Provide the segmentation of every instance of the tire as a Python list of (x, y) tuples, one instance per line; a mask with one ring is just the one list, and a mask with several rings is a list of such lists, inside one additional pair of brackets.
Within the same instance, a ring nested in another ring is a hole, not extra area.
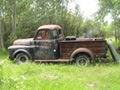
[(16, 57), (16, 63), (19, 64), (26, 64), (30, 62), (31, 61), (29, 56), (27, 54), (23, 53), (19, 53)]
[(84, 54), (81, 54), (77, 56), (76, 59), (76, 64), (79, 66), (86, 66), (90, 64), (90, 57), (89, 59), (88, 55)]

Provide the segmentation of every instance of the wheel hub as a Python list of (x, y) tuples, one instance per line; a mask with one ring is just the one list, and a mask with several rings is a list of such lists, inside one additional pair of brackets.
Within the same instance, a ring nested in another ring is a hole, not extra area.
[(22, 62), (26, 62), (26, 58), (25, 57), (21, 57), (20, 60)]
[(80, 65), (84, 66), (86, 64), (86, 60), (88, 60), (84, 57), (80, 57), (82, 58), (78, 58), (80, 59), (78, 60)]

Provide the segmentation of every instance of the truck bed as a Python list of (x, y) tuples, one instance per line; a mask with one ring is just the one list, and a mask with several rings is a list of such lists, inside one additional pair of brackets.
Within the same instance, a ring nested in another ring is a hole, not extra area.
[(103, 57), (106, 57), (107, 46), (106, 41), (104, 38), (78, 38), (75, 40), (66, 40), (60, 41), (60, 50), (61, 58), (67, 58), (65, 59), (69, 58), (73, 51), (79, 48), (86, 48), (92, 51), (96, 58), (97, 57), (101, 57), (99, 58)]

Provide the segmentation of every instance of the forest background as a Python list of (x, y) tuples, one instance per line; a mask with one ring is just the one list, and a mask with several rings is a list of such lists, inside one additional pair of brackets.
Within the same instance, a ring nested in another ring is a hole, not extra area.
[[(49, 24), (57, 24), (61, 26), (63, 31), (64, 37), (65, 37), (68, 35), (70, 35), (82, 38), (83, 37), (102, 37), (109, 38), (114, 37), (117, 43), (118, 42), (119, 44), (120, 36), (120, 29), (119, 31), (120, 25), (120, 0), (99, 0), (98, 2), (99, 8), (97, 12), (95, 12), (92, 19), (84, 17), (83, 12), (81, 12), (79, 4), (76, 4), (74, 8), (74, 12), (71, 10), (69, 10), (69, 5), (70, 3), (76, 1), (74, 0), (0, 0), (0, 48), (6, 48), (12, 44), (14, 40), (22, 38), (27, 38), (34, 37), (35, 32), (38, 27), (42, 25)], [(109, 22), (105, 20), (105, 17), (109, 15), (110, 13), (112, 21), (111, 23), (107, 23)]]
[[(86, 67), (79, 67), (75, 65), (62, 63), (58, 64), (48, 63), (50, 64), (39, 63), (41, 64), (32, 63), (25, 65), (19, 65), (15, 64), (15, 61), (10, 62), (12, 61), (6, 59), (9, 55), (8, 51), (6, 49), (12, 44), (14, 40), (22, 38), (29, 38), (34, 37), (35, 32), (38, 27), (42, 25), (49, 24), (57, 24), (61, 26), (62, 27), (64, 38), (68, 35), (70, 35), (82, 38), (85, 37), (91, 38), (92, 37), (103, 37), (108, 40), (110, 38), (114, 38), (114, 42), (115, 48), (119, 46), (120, 46), (120, 23), (120, 0), (98, 0), (98, 7), (99, 7), (98, 11), (93, 14), (91, 18), (86, 18), (81, 10), (81, 9), (78, 3), (73, 7), (74, 11), (73, 11), (69, 9), (70, 3), (75, 2), (75, 0), (0, 0), (0, 90), (120, 90), (120, 68), (119, 70), (120, 66), (119, 64), (114, 64), (113, 62), (107, 63), (101, 63), (103, 62), (96, 63)], [(113, 22), (109, 22), (105, 20), (105, 18), (110, 15)], [(113, 59), (109, 60), (113, 61)]]

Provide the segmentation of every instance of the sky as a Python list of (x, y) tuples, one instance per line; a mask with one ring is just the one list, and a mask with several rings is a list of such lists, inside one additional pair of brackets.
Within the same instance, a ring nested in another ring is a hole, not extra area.
[(91, 18), (91, 17), (93, 14), (94, 13), (99, 9), (98, 4), (98, 0), (76, 0), (70, 4), (69, 8), (74, 11), (73, 8), (73, 6), (74, 8), (77, 3), (80, 7), (80, 10), (83, 14), (85, 17)]
[(98, 11), (99, 7), (98, 9), (98, 1), (96, 0), (77, 0), (77, 2), (75, 3), (79, 4), (80, 8), (80, 9), (83, 13), (85, 17), (91, 18), (91, 17), (93, 14), (94, 13), (97, 11)]
[[(74, 11), (73, 6), (74, 8), (77, 3), (80, 7), (80, 11), (83, 13), (84, 17), (92, 19), (93, 14), (98, 11), (99, 8), (98, 3), (100, 1), (96, 0), (74, 0), (71, 4), (70, 2), (69, 8), (73, 11)], [(106, 18), (105, 16), (105, 21), (108, 21), (108, 23), (111, 23), (112, 19), (111, 20), (111, 15), (109, 14)]]

